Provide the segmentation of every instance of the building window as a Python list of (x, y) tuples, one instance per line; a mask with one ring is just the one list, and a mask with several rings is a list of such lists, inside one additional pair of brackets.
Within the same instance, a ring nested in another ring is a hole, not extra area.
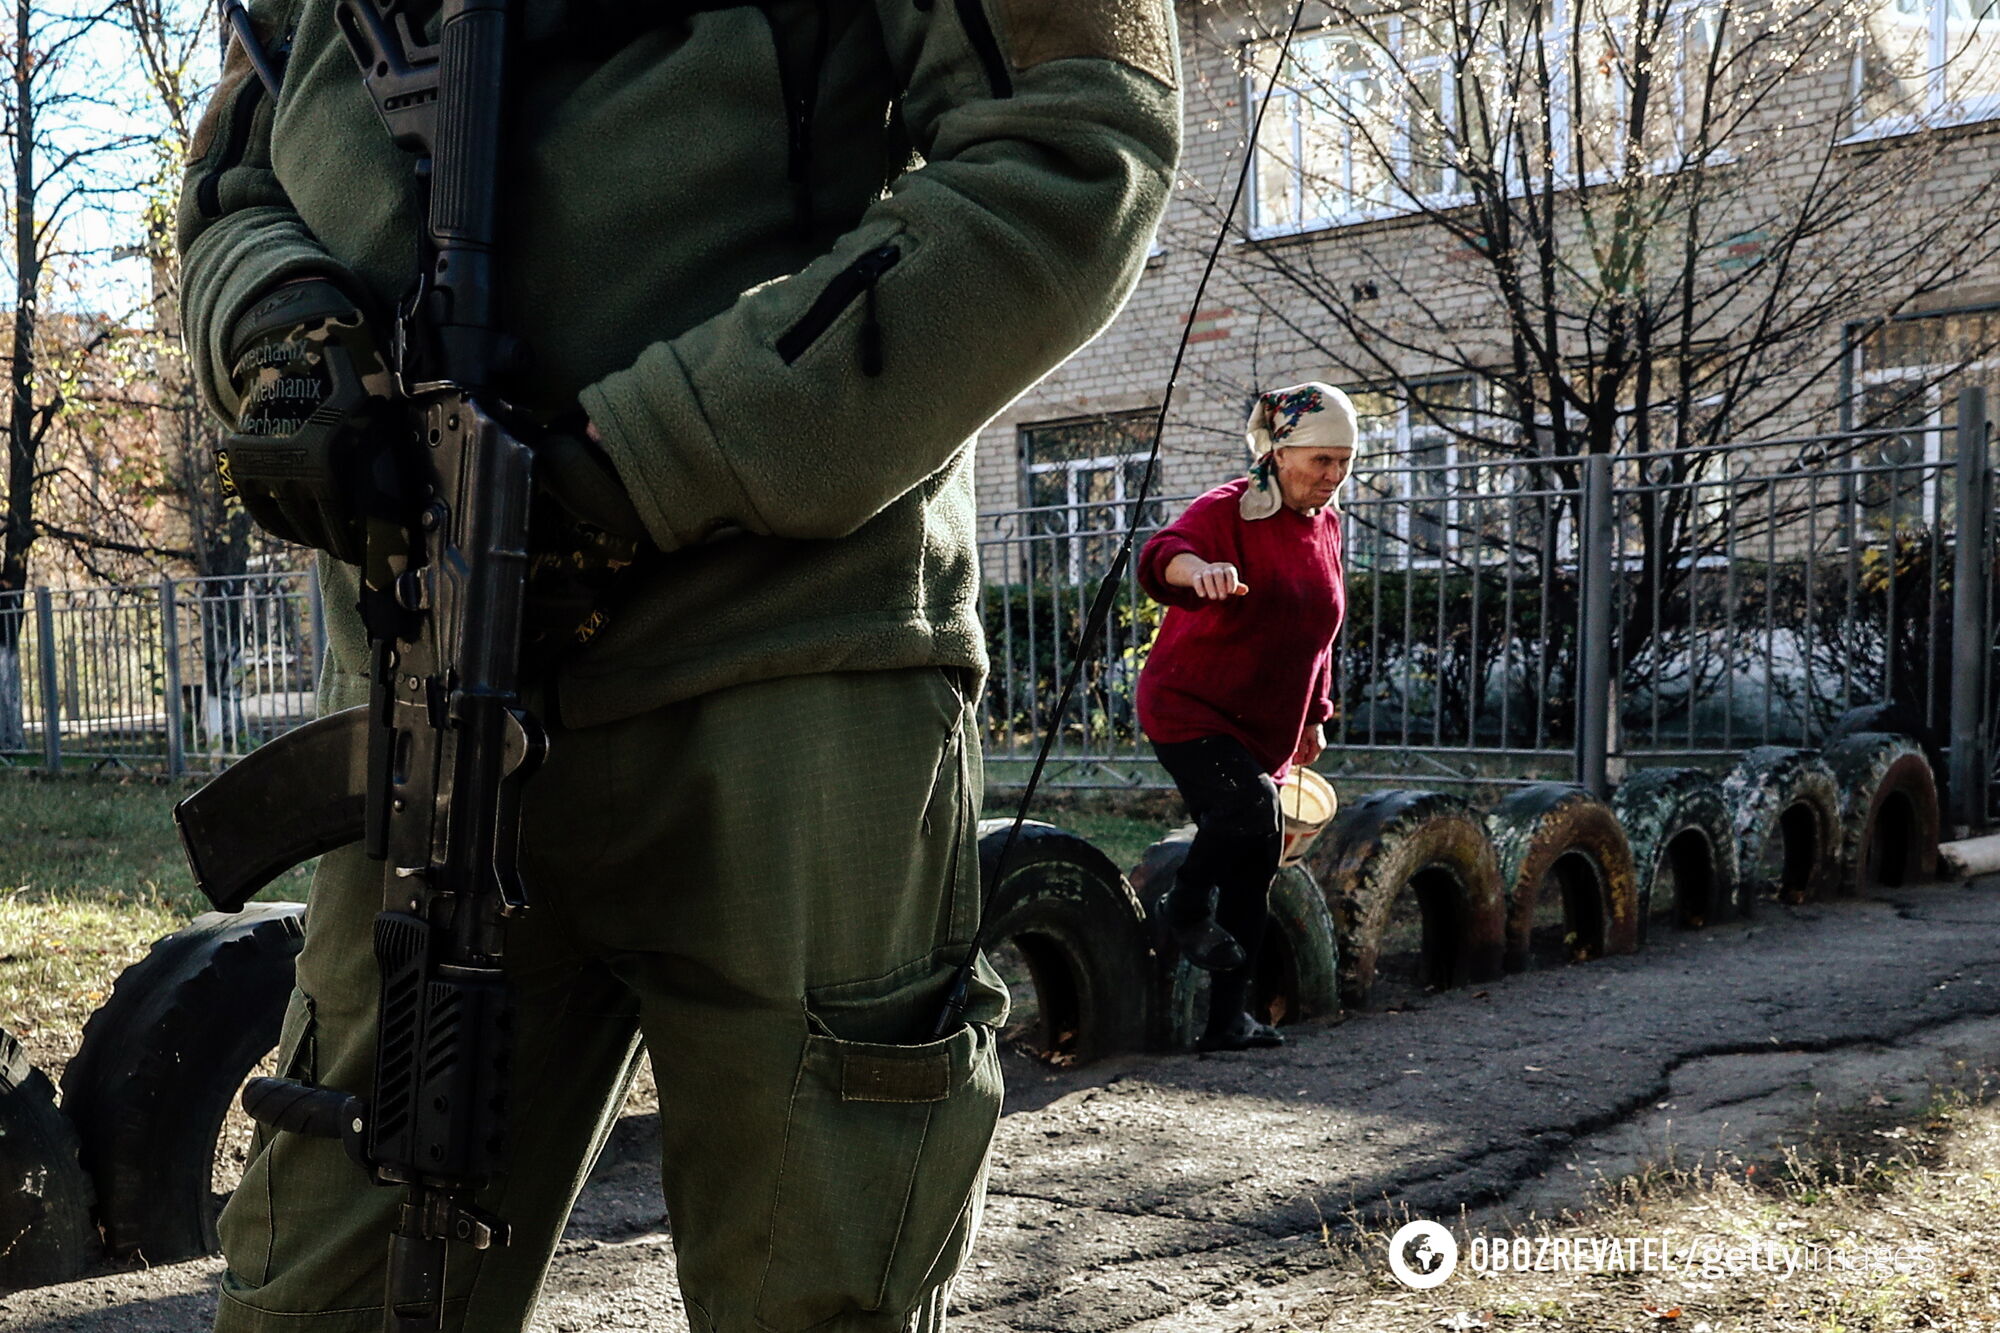
[(2000, 311), (1948, 312), (1896, 321), (1854, 340), (1849, 353), (1854, 388), (1844, 410), (1849, 429), (1894, 430), (1897, 434), (1871, 437), (1856, 460), (1863, 468), (1856, 499), (1863, 511), (1886, 523), (1928, 521), (1942, 501), (1936, 465), (1951, 454), (1950, 433), (1956, 429), (1958, 392), (1965, 387), (1986, 386), (1990, 399), (2000, 396)]
[[(1150, 455), (1157, 413), (1156, 409), (1021, 427), (1019, 435), (1029, 533), (1040, 540), (1031, 541), (1037, 576), (1082, 583), (1095, 579), (1107, 569), (1130, 520), (1130, 503), (1137, 498)], [(1158, 523), (1156, 504), (1148, 503), (1147, 523)]]
[(1640, 12), (1649, 26), (1647, 69), (1670, 68), (1666, 95), (1654, 94), (1659, 110), (1640, 131), (1649, 141), (1639, 159), (1627, 154), (1636, 38), (1630, 0), (1508, 0), (1475, 9), (1470, 30), (1451, 28), (1414, 13), (1389, 15), (1362, 27), (1295, 37), (1284, 70), (1272, 77), (1281, 42), (1259, 42), (1245, 49), (1247, 113), (1268, 102), (1258, 140), (1252, 204), (1253, 236), (1268, 237), (1468, 202), (1471, 172), (1493, 172), (1517, 185), (1540, 177), (1549, 166), (1563, 184), (1598, 183), (1638, 162), (1642, 171), (1674, 170), (1691, 155), (1715, 149), (1705, 141), (1709, 87), (1721, 32), (1721, 8), (1707, 0)]
[(2000, 0), (1880, 0), (1868, 8), (1852, 70), (1859, 138), (1909, 132), (1931, 126), (2000, 117)]
[(1357, 565), (1427, 565), (1484, 548), (1487, 560), (1499, 560), (1514, 548), (1533, 549), (1548, 518), (1547, 498), (1509, 440), (1517, 433), (1510, 420), (1486, 407), (1493, 389), (1470, 378), (1452, 378), (1394, 390), (1349, 389), (1361, 430), (1359, 461), (1343, 502), (1354, 526), (1365, 531), (1349, 541)]

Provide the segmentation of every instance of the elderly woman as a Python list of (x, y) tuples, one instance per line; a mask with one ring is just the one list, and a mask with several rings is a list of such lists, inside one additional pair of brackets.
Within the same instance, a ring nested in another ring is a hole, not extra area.
[(1188, 961), (1215, 973), (1202, 1051), (1282, 1045), (1279, 1033), (1246, 1011), (1282, 839), (1277, 786), (1293, 763), (1313, 763), (1324, 746), (1320, 724), (1331, 716), (1332, 643), (1344, 616), (1342, 542), (1336, 499), (1352, 467), (1357, 435), (1353, 406), (1337, 388), (1311, 382), (1259, 396), (1246, 428), (1251, 474), (1207, 492), (1146, 544), (1138, 572), (1145, 590), (1169, 609), (1140, 676), (1137, 701), (1140, 724), (1185, 801), (1198, 831), (1165, 907), (1165, 920)]

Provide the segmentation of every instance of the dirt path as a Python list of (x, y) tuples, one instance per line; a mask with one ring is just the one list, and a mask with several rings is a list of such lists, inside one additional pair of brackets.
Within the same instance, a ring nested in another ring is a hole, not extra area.
[[(1462, 1207), (1508, 1216), (1576, 1203), (1588, 1181), (1721, 1149), (1756, 1163), (1832, 1107), (1921, 1104), (1934, 1086), (1969, 1079), (2000, 1061), (2000, 879), (1806, 908), (1765, 907), (1757, 921), (1659, 938), (1642, 955), (1532, 974), (1297, 1033), (1283, 1052), (1203, 1057), (1135, 1057), (1074, 1072), (1014, 1068), (981, 1245), (955, 1300), (966, 1332), (1281, 1330), (1330, 1260), (1319, 1236), (1354, 1206), (1454, 1218)], [(622, 1157), (603, 1168), (572, 1220), (535, 1332), (685, 1328), (647, 1152), (649, 1117), (629, 1117), (621, 1132)], [(217, 1263), (105, 1277), (0, 1299), (0, 1329), (86, 1333), (178, 1333), (205, 1325)]]

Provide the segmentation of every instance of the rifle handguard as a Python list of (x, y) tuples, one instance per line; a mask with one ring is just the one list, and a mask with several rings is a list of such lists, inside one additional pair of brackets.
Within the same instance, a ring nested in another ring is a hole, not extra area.
[(316, 1088), (290, 1079), (262, 1077), (249, 1080), (240, 1096), (243, 1109), (254, 1119), (279, 1131), (342, 1141), (350, 1156), (365, 1167), (369, 1167), (364, 1145), (368, 1107), (361, 1098), (335, 1089)]

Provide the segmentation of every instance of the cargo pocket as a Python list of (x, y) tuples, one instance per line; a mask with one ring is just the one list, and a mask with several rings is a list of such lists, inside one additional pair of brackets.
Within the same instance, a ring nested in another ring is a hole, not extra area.
[(809, 1033), (795, 1079), (756, 1315), (758, 1324), (777, 1333), (800, 1333), (844, 1314), (855, 1326), (899, 1329), (928, 1292), (956, 1272), (971, 1242), (983, 1193), (986, 1158), (1002, 1100), (993, 1026), (1005, 1016), (1005, 991), (983, 964), (973, 981), (965, 1022), (944, 1039), (911, 1044), (882, 1040), (935, 1010), (942, 988), (936, 960), (926, 960), (917, 979), (861, 999), (845, 987), (814, 993), (808, 1000)]
[[(276, 1239), (276, 1204), (269, 1175), (271, 1143), (278, 1132), (263, 1124), (253, 1122), (253, 1152), (243, 1177), (225, 1203), (216, 1225), (232, 1271), (240, 1284), (261, 1285), (271, 1280)], [(313, 998), (295, 987), (289, 998), (279, 1035), (277, 1076), (314, 1084), (318, 1074), (318, 1015)]]

